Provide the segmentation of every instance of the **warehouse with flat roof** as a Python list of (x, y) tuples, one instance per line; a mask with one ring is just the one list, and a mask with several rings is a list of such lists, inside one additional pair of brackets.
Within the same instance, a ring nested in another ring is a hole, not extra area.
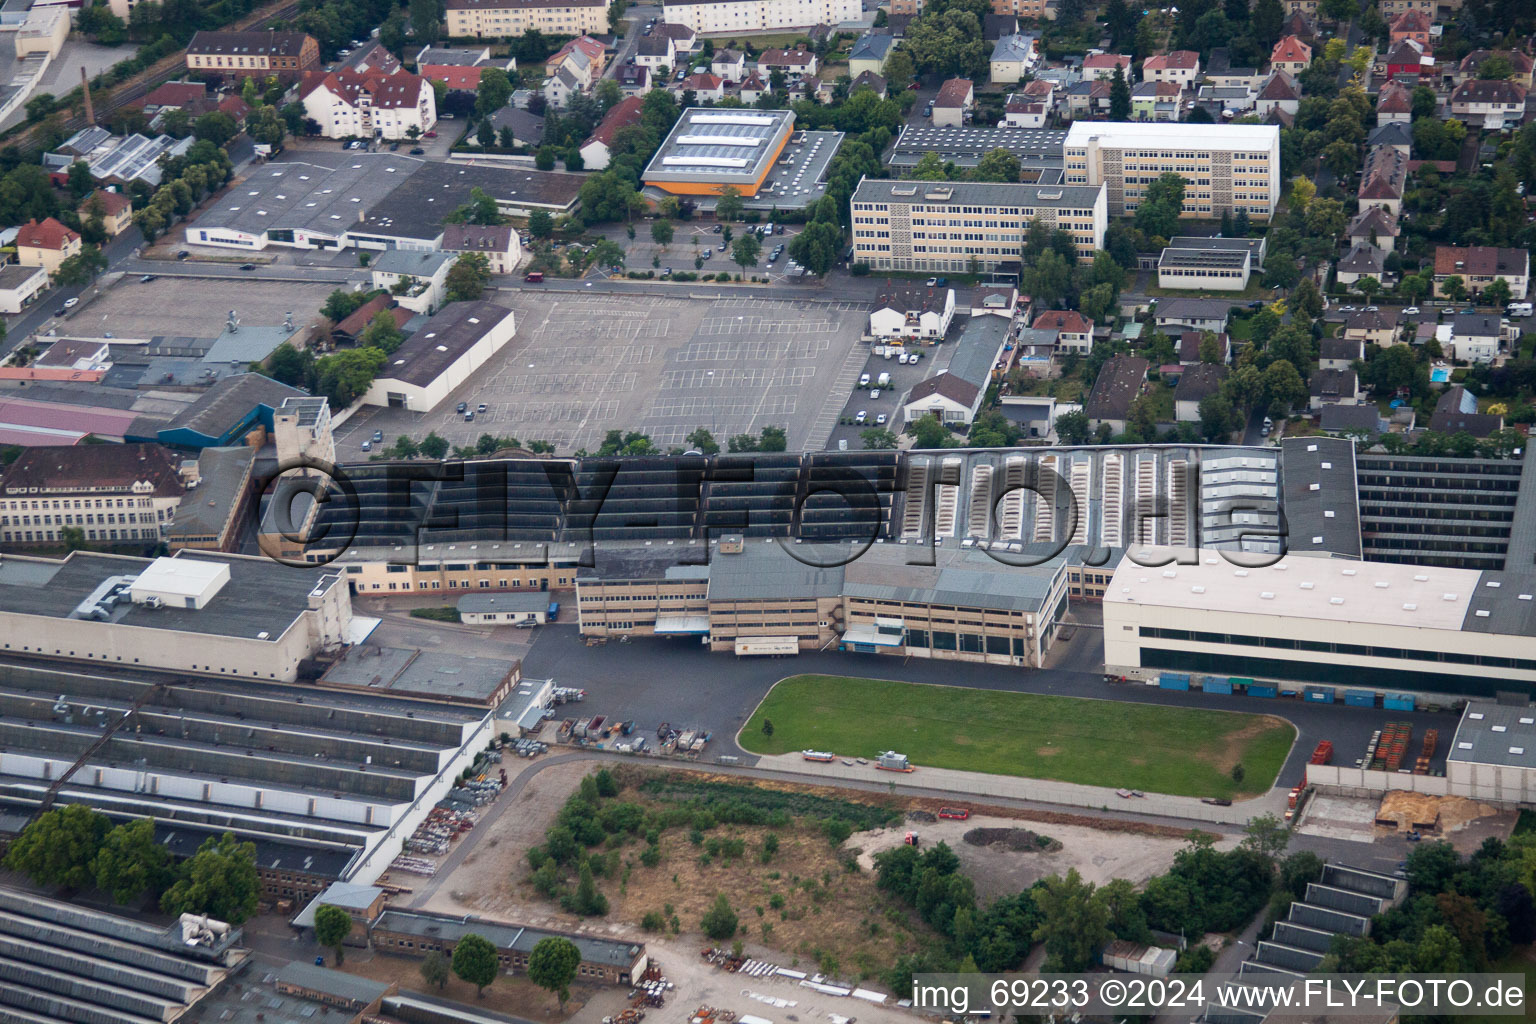
[(718, 195), (722, 187), (733, 186), (745, 197), (755, 197), (794, 133), (795, 114), (786, 110), (761, 111), (748, 109), (687, 108), (656, 152), (642, 177), (645, 184), (676, 195)]

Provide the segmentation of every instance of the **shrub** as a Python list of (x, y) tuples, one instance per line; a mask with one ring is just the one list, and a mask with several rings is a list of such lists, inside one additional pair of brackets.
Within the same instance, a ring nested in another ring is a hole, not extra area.
[(662, 914), (656, 911), (649, 911), (643, 917), (641, 923), (642, 929), (649, 932), (654, 932), (661, 931), (666, 927), (665, 919)]
[(718, 894), (710, 910), (702, 917), (701, 926), (706, 935), (715, 940), (725, 940), (735, 935), (738, 927), (738, 918), (724, 894)]
[(655, 867), (661, 862), (661, 852), (659, 846), (655, 845), (649, 845), (640, 855), (641, 864), (647, 867)]

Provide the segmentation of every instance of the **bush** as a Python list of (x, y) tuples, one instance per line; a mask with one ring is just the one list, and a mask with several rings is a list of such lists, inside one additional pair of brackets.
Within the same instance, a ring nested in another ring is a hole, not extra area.
[(641, 921), (641, 926), (643, 930), (650, 932), (655, 932), (662, 931), (665, 927), (665, 919), (662, 914), (656, 911), (649, 911), (643, 917)]
[(661, 862), (661, 852), (659, 846), (655, 845), (649, 845), (640, 855), (640, 860), (643, 865), (647, 867), (655, 867)]
[(411, 617), (451, 623), (459, 623), (461, 619), (457, 609), (450, 607), (427, 607), (425, 608), (412, 608), (409, 613)]
[(871, 272), (871, 268), (869, 264), (864, 262), (857, 262), (852, 265), (850, 269), (852, 276), (861, 277), (866, 276)]
[(823, 822), (822, 829), (829, 842), (834, 846), (839, 846), (853, 834), (853, 826), (848, 822), (840, 818), (831, 818)]
[(738, 918), (724, 894), (718, 894), (712, 907), (702, 918), (701, 926), (706, 935), (718, 941), (726, 940), (735, 935), (738, 927)]

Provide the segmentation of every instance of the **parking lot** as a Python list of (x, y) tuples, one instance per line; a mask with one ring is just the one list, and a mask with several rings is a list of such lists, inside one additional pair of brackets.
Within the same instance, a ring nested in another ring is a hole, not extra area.
[[(761, 253), (757, 265), (743, 268), (731, 259), (731, 245), (722, 248), (724, 233), (715, 231), (715, 222), (674, 221), (674, 237), (666, 246), (658, 245), (650, 235), (650, 221), (636, 225), (636, 237), (631, 241), (622, 227), (613, 224), (597, 232), (618, 244), (626, 253), (625, 269), (631, 271), (652, 270), (659, 274), (664, 270), (695, 272), (695, 258), (706, 256), (698, 273), (740, 272), (744, 277), (767, 277), (772, 283), (787, 280), (786, 270), (789, 262), (787, 252), (789, 243), (803, 228), (798, 225), (782, 225), (782, 232), (761, 237)], [(610, 268), (593, 266), (585, 275), (594, 278), (607, 276)], [(732, 224), (732, 241), (744, 235), (749, 225)], [(786, 250), (769, 266), (770, 256), (780, 244)]]
[[(860, 371), (846, 405), (840, 410), (839, 417), (856, 417), (862, 410), (866, 415), (866, 422), (849, 425), (837, 424), (827, 445), (835, 449), (841, 441), (847, 441), (848, 450), (863, 449), (861, 433), (872, 427), (881, 426), (899, 435), (904, 427), (900, 402), (915, 384), (946, 369), (954, 350), (954, 340), (960, 332), (956, 325), (945, 342), (937, 345), (916, 344), (907, 346), (907, 352), (920, 354), (915, 362), (904, 364), (894, 355), (888, 357), (870, 352)], [(882, 373), (890, 374), (889, 387), (877, 387)], [(866, 388), (858, 387), (857, 382), (867, 372), (871, 385)], [(884, 424), (876, 422), (882, 414), (887, 418)]]
[[(662, 449), (684, 445), (687, 434), (702, 426), (724, 446), (727, 437), (776, 425), (786, 428), (790, 450), (823, 449), (867, 353), (860, 340), (867, 316), (864, 303), (743, 297), (703, 301), (681, 297), (543, 293), (534, 288), (502, 288), (492, 297), (517, 311), (517, 335), (469, 382), (430, 413), (370, 407), (337, 432), (342, 459), (355, 458), (362, 441), (381, 430), (386, 446), (402, 433), (419, 440), (434, 430), (455, 445), (468, 445), (484, 433), (552, 442), (560, 453), (598, 449), (607, 430), (641, 431)], [(458, 402), (485, 407), (470, 423), (455, 411)]]
[(244, 327), (279, 327), (290, 312), (298, 332), (320, 322), (319, 309), (336, 284), (300, 284), (290, 281), (263, 281), (254, 277), (243, 277), (237, 290), (226, 280), (161, 275), (146, 283), (137, 275), (128, 275), (88, 304), (74, 310), (61, 334), (97, 336), (108, 330), (118, 340), (145, 340), (157, 336), (181, 336), (212, 339), (221, 335), (232, 310)]

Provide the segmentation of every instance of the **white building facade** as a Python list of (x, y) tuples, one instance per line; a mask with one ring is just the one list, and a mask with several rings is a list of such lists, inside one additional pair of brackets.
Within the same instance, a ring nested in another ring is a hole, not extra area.
[(813, 26), (823, 24), (834, 26), (859, 19), (863, 14), (861, 0), (702, 0), (698, 2), (683, 0), (665, 0), (663, 7), (664, 21), (685, 25), (700, 34), (763, 31)]
[(1105, 186), (1110, 216), (1132, 215), (1149, 185), (1164, 173), (1178, 173), (1187, 180), (1182, 217), (1206, 219), (1244, 210), (1251, 218), (1270, 219), (1280, 196), (1280, 139), (1278, 125), (1203, 125), (1183, 123), (1081, 121), (1073, 124), (1063, 145), (1066, 183)]

